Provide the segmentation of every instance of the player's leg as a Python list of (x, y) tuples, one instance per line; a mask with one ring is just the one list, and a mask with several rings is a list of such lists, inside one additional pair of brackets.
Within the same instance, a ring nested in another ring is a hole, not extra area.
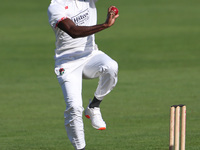
[(106, 127), (106, 125), (102, 118), (99, 106), (104, 97), (114, 88), (117, 82), (118, 64), (112, 59), (107, 55), (101, 52), (100, 53), (91, 58), (84, 67), (83, 72), (84, 77), (89, 78), (95, 78), (99, 77), (99, 82), (96, 90), (95, 95), (93, 100), (86, 109), (85, 112), (86, 117), (91, 119), (93, 127), (100, 130), (104, 130)]
[(62, 89), (66, 105), (66, 109), (64, 113), (65, 121), (65, 126), (67, 133), (68, 137), (75, 149), (83, 149), (85, 146), (84, 128), (83, 124), (82, 115), (83, 110), (84, 110), (82, 106), (82, 97), (81, 93), (82, 89), (82, 68), (79, 68), (70, 72), (69, 68), (67, 69), (63, 68), (67, 71), (63, 74), (58, 76), (58, 79)]
[(99, 81), (98, 86), (95, 93), (96, 100), (94, 101), (101, 100), (99, 101), (103, 100), (104, 96), (106, 96), (116, 85), (117, 81), (118, 65), (116, 61), (115, 61), (103, 52), (99, 51), (98, 54), (97, 54), (91, 58), (90, 59), (85, 65), (83, 69), (83, 76), (86, 78), (95, 78), (99, 77)]

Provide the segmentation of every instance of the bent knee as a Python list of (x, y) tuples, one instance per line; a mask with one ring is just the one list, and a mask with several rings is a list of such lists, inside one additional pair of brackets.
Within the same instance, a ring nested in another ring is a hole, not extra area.
[(101, 71), (99, 72), (104, 73), (108, 73), (113, 74), (113, 72), (116, 76), (118, 72), (118, 63), (116, 61), (112, 60), (113, 61), (109, 61), (106, 65), (101, 66), (100, 69)]
[(117, 74), (118, 72), (118, 63), (117, 62), (113, 60), (112, 65), (111, 63), (111, 68), (113, 71), (114, 72)]

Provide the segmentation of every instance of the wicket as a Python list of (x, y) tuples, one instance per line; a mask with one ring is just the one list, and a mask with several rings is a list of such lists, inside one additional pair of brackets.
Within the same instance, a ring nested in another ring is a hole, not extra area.
[(170, 109), (170, 122), (169, 143), (169, 150), (179, 150), (179, 146), (180, 142), (179, 138), (180, 136), (180, 110), (182, 107), (181, 120), (181, 150), (185, 150), (185, 145), (186, 129), (186, 106), (184, 105), (172, 105)]

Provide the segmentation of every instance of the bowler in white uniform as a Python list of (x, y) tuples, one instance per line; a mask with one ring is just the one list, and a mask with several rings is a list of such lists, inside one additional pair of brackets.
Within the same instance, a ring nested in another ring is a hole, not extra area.
[(69, 139), (76, 150), (85, 150), (86, 142), (85, 143), (84, 129), (82, 115), (84, 109), (82, 103), (82, 79), (86, 78), (87, 79), (99, 78), (98, 86), (94, 94), (94, 98), (88, 105), (84, 113), (86, 117), (90, 119), (93, 127), (98, 130), (106, 130), (106, 124), (102, 118), (99, 106), (105, 96), (115, 87), (117, 82), (118, 64), (111, 58), (103, 52), (99, 50), (95, 42), (95, 36), (94, 34), (110, 27), (114, 24), (119, 15), (114, 13), (111, 9), (112, 6), (108, 8), (108, 14), (105, 22), (101, 24), (97, 24), (97, 13), (95, 4), (97, 0), (52, 0), (48, 8), (48, 12), (49, 22), (55, 34), (56, 39), (55, 60), (55, 72), (63, 93), (66, 105), (66, 108), (64, 112), (65, 126), (67, 133)]

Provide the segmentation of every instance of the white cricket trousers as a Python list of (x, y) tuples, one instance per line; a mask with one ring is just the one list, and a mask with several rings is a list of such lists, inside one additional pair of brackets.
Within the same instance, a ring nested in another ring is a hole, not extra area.
[(65, 125), (68, 137), (75, 149), (81, 149), (86, 146), (84, 132), (84, 127), (82, 118), (82, 114), (84, 109), (82, 105), (82, 78), (86, 78), (90, 79), (99, 77), (98, 85), (94, 95), (97, 99), (102, 100), (115, 86), (117, 82), (118, 64), (112, 59), (107, 55), (101, 51), (95, 49), (90, 55), (76, 59), (72, 61), (69, 61), (63, 64), (56, 66), (55, 71), (57, 75), (58, 80), (61, 86), (65, 101), (66, 105), (66, 110), (64, 111)]

